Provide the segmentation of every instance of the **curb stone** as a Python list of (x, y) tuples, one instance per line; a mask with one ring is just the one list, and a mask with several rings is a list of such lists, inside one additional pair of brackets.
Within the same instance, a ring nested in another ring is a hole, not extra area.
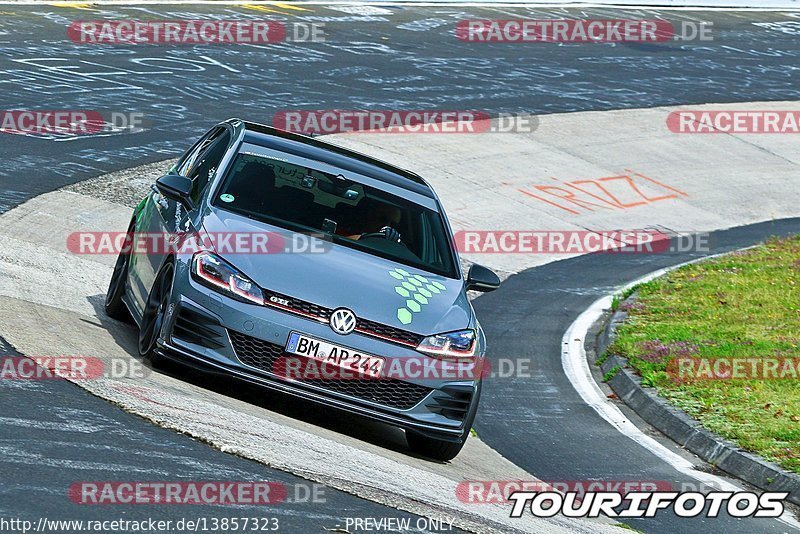
[[(764, 491), (789, 491), (786, 500), (800, 506), (800, 475), (795, 474), (740, 448), (730, 441), (702, 427), (700, 423), (682, 411), (668, 404), (666, 400), (657, 395), (655, 388), (643, 387), (640, 378), (629, 365), (627, 359), (611, 353), (600, 367), (604, 376), (618, 366), (618, 371), (607, 382), (616, 395), (648, 423), (677, 443), (713, 466)], [(596, 358), (603, 354), (615, 339), (617, 330), (627, 317), (627, 312), (617, 309), (610, 317), (596, 338)], [(633, 301), (636, 297), (635, 293), (625, 301)]]

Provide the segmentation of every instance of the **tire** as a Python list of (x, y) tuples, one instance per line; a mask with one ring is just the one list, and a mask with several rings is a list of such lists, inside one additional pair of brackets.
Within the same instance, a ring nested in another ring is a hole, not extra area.
[[(128, 271), (129, 254), (121, 251), (117, 258), (107, 292), (104, 305), (105, 312), (111, 318), (125, 322), (131, 322), (132, 318), (123, 300)], [(132, 222), (128, 232), (132, 231), (133, 224)]]
[(138, 346), (140, 356), (154, 364), (160, 364), (163, 358), (157, 352), (157, 343), (166, 315), (171, 293), (175, 269), (172, 260), (167, 260), (159, 272), (147, 298), (141, 321)]

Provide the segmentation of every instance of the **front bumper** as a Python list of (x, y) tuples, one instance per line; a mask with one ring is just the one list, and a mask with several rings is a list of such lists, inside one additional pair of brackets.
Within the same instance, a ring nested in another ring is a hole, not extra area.
[(427, 376), (373, 380), (352, 379), (340, 380), (295, 380), (272, 372), (272, 363), (281, 356), (290, 333), (296, 331), (366, 353), (382, 356), (389, 360), (396, 358), (428, 358), (411, 349), (355, 333), (345, 336), (334, 333), (328, 325), (269, 308), (240, 302), (216, 293), (196, 283), (185, 272), (176, 276), (173, 297), (159, 342), (159, 352), (168, 358), (177, 359), (203, 369), (223, 373), (277, 391), (424, 434), (442, 440), (460, 442), (469, 430), (479, 397), (480, 381)]

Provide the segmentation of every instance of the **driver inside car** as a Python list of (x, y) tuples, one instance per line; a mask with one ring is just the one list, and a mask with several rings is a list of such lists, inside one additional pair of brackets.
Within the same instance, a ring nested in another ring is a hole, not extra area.
[(350, 239), (357, 240), (367, 237), (381, 237), (393, 242), (401, 242), (401, 235), (398, 230), (402, 215), (401, 211), (398, 207), (382, 202), (378, 202), (373, 204), (366, 212), (366, 221), (362, 229), (362, 232), (344, 236)]

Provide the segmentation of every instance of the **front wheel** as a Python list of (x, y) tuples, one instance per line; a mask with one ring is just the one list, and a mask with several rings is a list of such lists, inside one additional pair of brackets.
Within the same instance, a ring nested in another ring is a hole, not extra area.
[(139, 355), (149, 360), (154, 364), (160, 363), (161, 357), (156, 351), (158, 339), (165, 320), (171, 294), (174, 272), (174, 265), (171, 261), (167, 261), (160, 271), (148, 296), (143, 314), (139, 335)]
[(104, 304), (104, 308), (107, 315), (111, 318), (125, 322), (130, 322), (131, 317), (127, 308), (123, 301), (128, 271), (128, 262), (129, 254), (121, 250), (116, 261), (107, 293)]

